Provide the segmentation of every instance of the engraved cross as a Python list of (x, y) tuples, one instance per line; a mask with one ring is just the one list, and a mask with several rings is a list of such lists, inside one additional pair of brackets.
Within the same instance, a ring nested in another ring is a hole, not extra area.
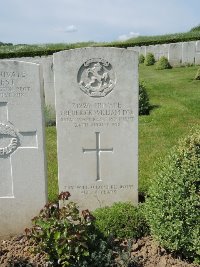
[[(13, 160), (12, 158), (18, 150), (30, 148), (28, 149), (37, 149), (38, 147), (37, 136), (36, 131), (29, 131), (25, 132), (21, 131), (19, 132), (15, 130), (14, 126), (10, 123), (8, 113), (8, 109), (7, 102), (0, 102), (0, 198), (14, 198), (14, 181), (13, 177), (15, 173), (15, 170), (13, 170)], [(21, 168), (23, 168), (23, 161)]]
[(103, 152), (113, 152), (113, 148), (100, 148), (100, 132), (95, 132), (96, 136), (96, 148), (90, 148), (88, 149), (82, 148), (83, 153), (90, 152), (96, 152), (96, 162), (97, 168), (96, 166), (97, 172), (97, 176), (96, 181), (103, 181), (101, 180), (101, 176), (100, 169), (101, 171), (100, 164), (100, 154)]

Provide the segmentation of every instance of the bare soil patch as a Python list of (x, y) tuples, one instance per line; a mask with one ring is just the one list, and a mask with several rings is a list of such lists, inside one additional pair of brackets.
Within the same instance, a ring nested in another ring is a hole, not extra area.
[[(0, 242), (0, 266), (3, 267), (52, 267), (52, 265), (47, 261), (45, 253), (42, 252), (35, 255), (30, 251), (34, 249), (35, 245), (30, 243), (30, 241), (23, 235), (12, 238), (13, 239), (8, 240), (4, 240)], [(134, 267), (199, 267), (200, 265), (196, 265), (182, 260), (176, 256), (169, 253), (164, 249), (159, 246), (151, 237), (145, 237), (134, 242), (133, 242), (131, 255), (137, 258), (137, 263), (135, 263)]]

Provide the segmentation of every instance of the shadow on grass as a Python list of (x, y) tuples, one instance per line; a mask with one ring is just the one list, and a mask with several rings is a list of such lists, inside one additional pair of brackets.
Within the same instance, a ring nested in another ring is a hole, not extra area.
[(139, 110), (139, 115), (142, 116), (148, 115), (147, 116), (151, 114), (149, 113), (153, 110), (162, 107), (159, 105), (149, 105), (148, 109), (140, 111)]
[(157, 109), (161, 107), (161, 105), (150, 105), (149, 112), (149, 114), (152, 110)]

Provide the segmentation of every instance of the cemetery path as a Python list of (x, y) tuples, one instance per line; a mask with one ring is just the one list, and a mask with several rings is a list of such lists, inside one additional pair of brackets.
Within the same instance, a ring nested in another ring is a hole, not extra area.
[[(40, 253), (33, 255), (30, 251), (31, 248), (32, 250), (35, 246), (29, 242), (25, 236), (18, 236), (8, 240), (0, 242), (0, 266), (3, 267), (48, 267), (52, 267), (45, 259), (45, 253)], [(138, 264), (134, 265), (134, 267), (199, 267), (200, 265), (191, 264), (174, 257), (165, 250), (159, 246), (153, 241), (151, 237), (144, 237), (133, 244), (132, 249), (132, 255), (138, 258)], [(98, 267), (103, 267), (102, 265)]]

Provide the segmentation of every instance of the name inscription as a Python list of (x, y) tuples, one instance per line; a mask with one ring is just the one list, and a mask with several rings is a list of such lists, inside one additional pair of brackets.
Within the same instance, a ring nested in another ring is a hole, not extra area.
[(65, 109), (60, 111), (60, 121), (70, 123), (74, 127), (98, 127), (119, 126), (123, 122), (128, 122), (133, 121), (135, 117), (133, 109), (124, 104), (118, 102), (98, 103), (100, 102), (90, 103), (79, 103), (73, 102), (68, 104)]
[(29, 75), (25, 72), (18, 72), (0, 71), (0, 97), (3, 98), (13, 98), (26, 97), (31, 90), (31, 88), (30, 86), (25, 84), (26, 82), (25, 78)]

